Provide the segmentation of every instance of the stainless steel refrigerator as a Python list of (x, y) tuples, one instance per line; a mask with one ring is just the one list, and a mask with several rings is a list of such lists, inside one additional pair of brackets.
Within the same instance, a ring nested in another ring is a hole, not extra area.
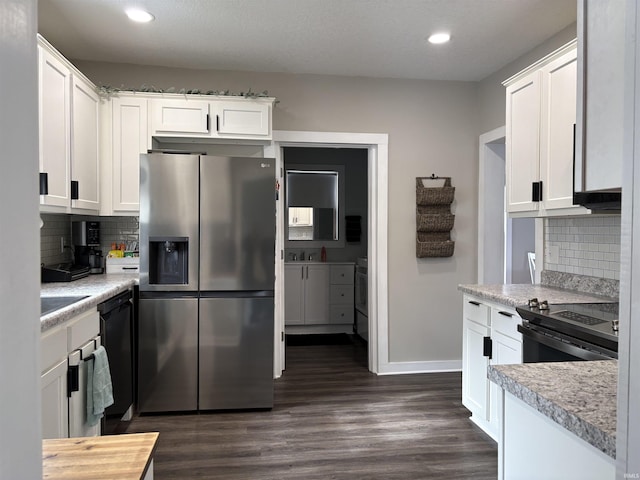
[(138, 378), (138, 402), (140, 412), (157, 412), (257, 408), (271, 408), (273, 403), (274, 285), (275, 211), (275, 169), (273, 159), (229, 157), (187, 154), (150, 153), (140, 158), (140, 274)]

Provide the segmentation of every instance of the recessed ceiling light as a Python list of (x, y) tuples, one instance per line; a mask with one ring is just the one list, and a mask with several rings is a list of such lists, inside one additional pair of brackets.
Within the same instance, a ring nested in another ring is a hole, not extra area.
[(428, 39), (429, 42), (433, 44), (442, 44), (448, 42), (450, 39), (450, 34), (446, 33), (436, 33), (431, 35)]
[(140, 9), (126, 9), (126, 13), (130, 20), (141, 23), (146, 23), (152, 21), (155, 17), (150, 13)]

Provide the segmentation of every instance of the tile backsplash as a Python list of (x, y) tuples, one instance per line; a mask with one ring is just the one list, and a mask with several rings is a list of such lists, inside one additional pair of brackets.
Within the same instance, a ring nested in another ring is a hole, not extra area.
[[(71, 221), (100, 221), (100, 247), (105, 257), (112, 244), (139, 242), (139, 217), (105, 217), (83, 216), (63, 214), (40, 214), (44, 224), (40, 231), (41, 241), (41, 263), (46, 265), (72, 261), (73, 257), (71, 234)], [(65, 248), (62, 252), (61, 245), (64, 241)]]
[[(544, 269), (546, 270), (619, 280), (620, 276), (620, 239), (621, 227), (619, 215), (590, 216), (570, 218), (549, 218), (545, 220), (545, 250)], [(558, 259), (550, 258), (549, 253), (553, 250), (548, 247), (558, 247)]]

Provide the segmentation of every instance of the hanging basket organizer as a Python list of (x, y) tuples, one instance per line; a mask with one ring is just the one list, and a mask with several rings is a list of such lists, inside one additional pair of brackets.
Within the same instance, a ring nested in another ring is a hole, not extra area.
[[(450, 232), (454, 225), (455, 215), (451, 214), (450, 206), (454, 198), (455, 188), (451, 186), (451, 177), (416, 177), (416, 258), (449, 257), (453, 255), (455, 242), (450, 239)], [(439, 178), (444, 180), (444, 185), (440, 187), (425, 187), (423, 180), (433, 180)]]
[[(416, 205), (450, 205), (454, 199), (455, 187), (451, 186), (451, 177), (433, 177), (416, 177)], [(422, 180), (432, 180), (438, 178), (445, 178), (444, 186), (440, 187), (425, 187)]]

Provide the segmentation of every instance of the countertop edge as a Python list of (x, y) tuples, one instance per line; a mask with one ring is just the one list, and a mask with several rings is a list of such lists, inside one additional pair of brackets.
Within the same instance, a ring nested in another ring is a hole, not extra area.
[(599, 428), (520, 383), (491, 365), (488, 368), (488, 378), (506, 391), (536, 410), (581, 439), (615, 460), (616, 456), (616, 439)]
[(547, 300), (551, 303), (607, 303), (618, 302), (617, 298), (591, 294), (538, 284), (498, 284), (494, 285), (468, 284), (460, 284), (457, 289), (465, 294), (472, 295), (478, 298), (513, 307), (525, 305), (530, 298), (536, 297), (542, 300)]
[(131, 288), (138, 283), (138, 277), (127, 274), (112, 274), (103, 276), (104, 284), (102, 286), (98, 280), (94, 280), (90, 288), (83, 284), (81, 280), (70, 282), (46, 284), (41, 290), (41, 295), (46, 296), (63, 296), (58, 294), (47, 295), (47, 290), (67, 289), (65, 295), (68, 295), (71, 290), (73, 294), (84, 295), (88, 295), (86, 298), (60, 309), (40, 317), (41, 334), (92, 308), (118, 294)]

